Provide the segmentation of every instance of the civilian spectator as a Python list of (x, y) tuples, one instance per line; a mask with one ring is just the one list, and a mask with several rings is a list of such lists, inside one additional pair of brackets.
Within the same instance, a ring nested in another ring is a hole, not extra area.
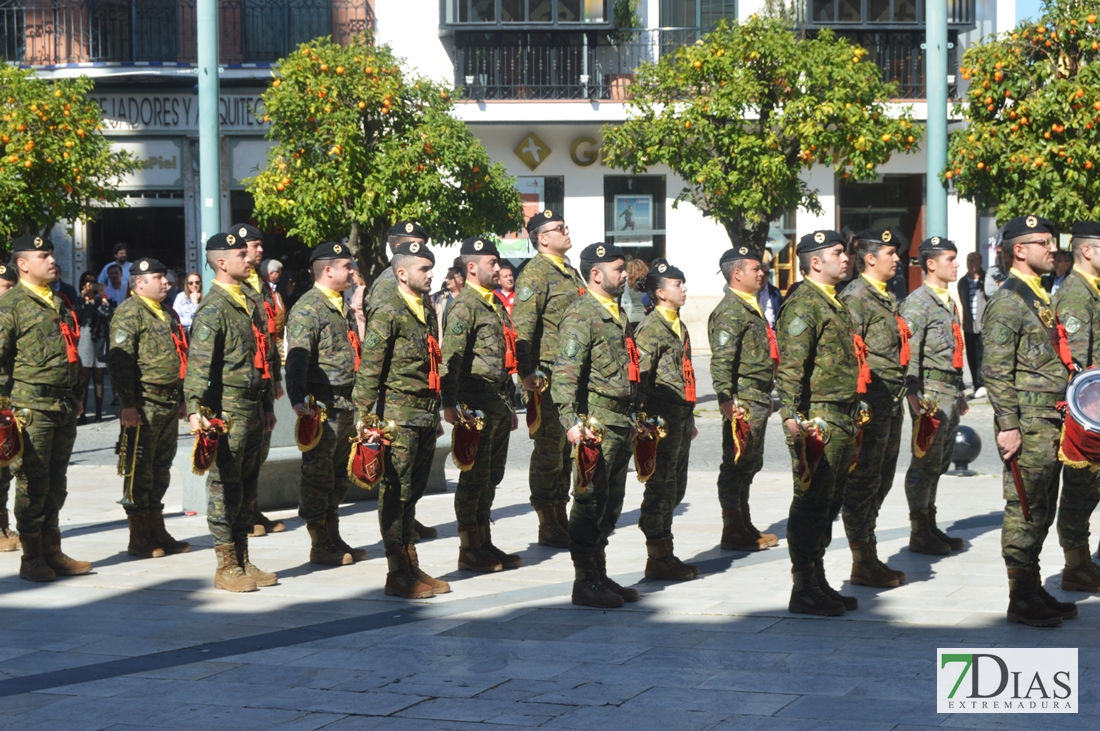
[(981, 334), (981, 325), (987, 301), (986, 290), (986, 273), (982, 268), (982, 258), (979, 252), (971, 252), (966, 258), (967, 274), (959, 280), (957, 285), (959, 299), (963, 312), (963, 328), (967, 358), (974, 388), (973, 398), (982, 398), (987, 395), (982, 375), (983, 344)]
[[(109, 326), (115, 305), (103, 295), (104, 285), (97, 282), (94, 274), (86, 271), (80, 278), (81, 289), (80, 296), (74, 305), (80, 329), (78, 348), (80, 367), (81, 400), (86, 402), (87, 388), (90, 376), (94, 384), (95, 413), (94, 422), (101, 422), (104, 393), (104, 378), (109, 342)], [(78, 421), (80, 425), (88, 422), (87, 408)]]
[(102, 284), (107, 284), (109, 280), (109, 268), (116, 264), (122, 268), (122, 281), (128, 282), (131, 263), (128, 260), (128, 246), (124, 243), (119, 243), (113, 248), (112, 253), (114, 257), (113, 261), (104, 266), (99, 275), (98, 282)]
[(495, 291), (495, 295), (509, 316), (511, 315), (515, 300), (515, 268), (510, 263), (504, 262), (500, 264), (499, 286)]
[(164, 276), (169, 283), (169, 289), (163, 302), (167, 306), (174, 302), (180, 291), (178, 284), (183, 278), (177, 274), (176, 270), (169, 268)]
[(368, 289), (358, 267), (353, 273), (353, 277), (355, 285), (351, 300), (351, 308), (355, 315), (360, 341), (364, 338), (366, 319), (364, 309), (364, 300)]
[(259, 268), (259, 274), (265, 285), (269, 287), (273, 297), (276, 309), (276, 337), (281, 353), (285, 356), (283, 343), (287, 309), (283, 296), (277, 289), (282, 273), (283, 266), (280, 261), (272, 259), (264, 259)]
[(1055, 252), (1054, 261), (1055, 270), (1051, 276), (1051, 285), (1049, 290), (1052, 294), (1056, 292), (1070, 272), (1073, 262), (1070, 252), (1062, 250)]
[(63, 272), (62, 267), (58, 264), (58, 279), (51, 285), (54, 291), (62, 296), (67, 300), (71, 307), (75, 307), (79, 298), (76, 288), (63, 280)]
[(173, 308), (180, 317), (180, 321), (189, 334), (193, 317), (202, 300), (202, 278), (198, 272), (191, 272), (184, 278), (185, 286), (184, 291), (180, 292), (173, 301)]
[(646, 277), (651, 267), (649, 263), (639, 258), (632, 258), (626, 263), (627, 275), (627, 280), (624, 291), (620, 299), (620, 304), (630, 323), (637, 324), (643, 319), (646, 313), (643, 304)]
[(129, 290), (128, 281), (123, 279), (123, 268), (117, 264), (110, 264), (107, 271), (108, 277), (108, 282), (105, 289), (106, 297), (116, 306), (124, 301), (128, 295)]
[(765, 285), (758, 295), (758, 300), (763, 314), (769, 325), (774, 328), (782, 302), (782, 296), (779, 290), (772, 283), (770, 277), (770, 263), (772, 259), (772, 253), (765, 250), (761, 263), (761, 267), (765, 274)]

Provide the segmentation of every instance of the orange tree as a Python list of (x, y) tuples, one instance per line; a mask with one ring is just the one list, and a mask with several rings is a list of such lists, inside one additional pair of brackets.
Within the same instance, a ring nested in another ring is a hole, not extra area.
[(438, 243), (450, 243), (470, 235), (516, 231), (522, 225), (522, 204), (514, 182), (501, 165), (492, 163), (480, 142), (451, 113), (454, 91), (428, 79), (409, 74), (387, 45), (372, 45), (370, 36), (355, 38), (345, 47), (324, 38), (303, 45), (280, 62), (273, 81), (263, 95), (265, 120), (271, 122), (268, 137), (276, 144), (269, 150), (266, 168), (248, 182), (255, 201), (255, 214), (260, 223), (280, 226), (310, 245), (346, 237), (368, 280), (377, 274), (386, 261), (385, 240), (393, 221), (411, 217), (426, 227)]
[(112, 151), (109, 143), (101, 133), (102, 109), (88, 97), (94, 82), (83, 76), (72, 79), (47, 80), (37, 77), (34, 72), (0, 63), (0, 246), (5, 250), (11, 239), (25, 233), (48, 233), (58, 221), (92, 220), (103, 206), (117, 203), (121, 200), (117, 188), (125, 176), (137, 170), (140, 164), (130, 153)]
[(1097, 0), (1057, 0), (1048, 4), (1040, 21), (1021, 24), (1015, 30), (967, 49), (959, 72), (969, 83), (966, 101), (955, 108), (967, 121), (966, 128), (953, 132), (950, 141), (947, 167), (941, 177), (952, 182), (959, 196), (996, 209), (998, 220), (1031, 212), (1048, 218), (1064, 231), (1077, 220), (1100, 218), (1100, 27), (1097, 21), (1100, 5)]
[(894, 152), (914, 150), (922, 134), (908, 107), (889, 113), (885, 101), (898, 95), (896, 86), (882, 81), (880, 69), (866, 59), (866, 51), (826, 30), (809, 39), (790, 31), (782, 19), (753, 16), (743, 23), (723, 24), (697, 42), (638, 68), (625, 123), (603, 128), (608, 165), (637, 173), (664, 163), (686, 183), (675, 203), (686, 201), (723, 225), (734, 245), (745, 242), (760, 250), (765, 244), (770, 222), (799, 207), (818, 214), (822, 210), (815, 190), (807, 186), (802, 173), (813, 165), (829, 165), (844, 178), (869, 181)]

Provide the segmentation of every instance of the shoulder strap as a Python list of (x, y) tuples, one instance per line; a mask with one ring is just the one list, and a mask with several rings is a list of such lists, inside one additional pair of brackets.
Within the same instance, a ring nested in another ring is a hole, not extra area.
[(1048, 335), (1053, 349), (1065, 366), (1072, 371), (1075, 367), (1069, 351), (1064, 327), (1060, 323), (1051, 307), (1038, 298), (1032, 289), (1018, 277), (1008, 276), (1002, 285), (1002, 288), (1014, 293), (1023, 299), (1028, 309)]

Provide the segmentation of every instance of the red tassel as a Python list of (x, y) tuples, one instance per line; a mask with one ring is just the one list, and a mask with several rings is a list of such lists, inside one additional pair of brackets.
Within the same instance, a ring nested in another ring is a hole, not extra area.
[(780, 360), (776, 336), (772, 327), (765, 323), (766, 330), (769, 343), (769, 357), (773, 360), (776, 367), (778, 367)]
[(505, 368), (510, 375), (518, 373), (518, 358), (516, 353), (517, 333), (509, 324), (505, 323), (503, 329), (505, 342), (504, 363)]
[(955, 344), (955, 348), (953, 356), (952, 366), (957, 369), (961, 369), (963, 366), (964, 341), (962, 331), (956, 318), (952, 323), (952, 327)]
[(688, 403), (695, 404), (697, 401), (696, 386), (696, 378), (692, 362), (690, 356), (690, 336), (685, 333), (684, 353), (682, 365), (683, 376), (685, 381), (685, 399)]
[(1066, 368), (1072, 371), (1074, 370), (1072, 353), (1068, 345), (1068, 335), (1064, 326), (1060, 322), (1056, 326), (1056, 330), (1058, 338), (1058, 344), (1057, 348), (1059, 357)]
[(71, 328), (65, 320), (64, 312), (61, 313), (61, 317), (60, 330), (65, 343), (67, 360), (68, 363), (74, 363), (79, 362), (79, 353), (78, 344), (80, 336), (80, 327), (72, 304), (65, 295), (58, 293), (67, 306), (74, 326)]
[(853, 340), (858, 368), (857, 394), (866, 394), (871, 380), (871, 373), (867, 363), (868, 349), (862, 337), (857, 334), (853, 334)]
[(358, 371), (361, 361), (361, 343), (357, 331), (353, 329), (348, 329), (348, 340), (354, 352), (355, 362), (355, 370)]
[(633, 338), (634, 337), (626, 336), (626, 345), (629, 359), (628, 368), (628, 377), (630, 382), (636, 384), (641, 382), (640, 371), (640, 355)]
[(901, 340), (900, 355), (899, 361), (901, 366), (905, 367), (910, 363), (911, 357), (911, 352), (909, 340), (912, 336), (912, 332), (903, 318), (899, 315), (895, 315), (898, 327), (899, 336)]
[(180, 360), (179, 377), (181, 380), (185, 378), (187, 368), (188, 350), (188, 343), (185, 331), (181, 323), (177, 323), (179, 333), (178, 337), (170, 328), (170, 333), (178, 356)]
[(439, 367), (442, 360), (441, 349), (437, 339), (432, 335), (428, 334), (426, 338), (429, 358), (429, 375), (428, 382), (429, 388), (438, 395), (441, 393), (441, 380), (439, 372)]
[(271, 304), (264, 300), (263, 305), (266, 314), (268, 325), (268, 334), (273, 337), (277, 335), (277, 321), (276, 323), (277, 312), (276, 308)]
[(254, 367), (262, 371), (262, 375), (263, 379), (267, 380), (271, 379), (271, 374), (270, 365), (268, 357), (268, 338), (253, 322), (252, 326), (256, 345), (256, 353), (254, 357)]

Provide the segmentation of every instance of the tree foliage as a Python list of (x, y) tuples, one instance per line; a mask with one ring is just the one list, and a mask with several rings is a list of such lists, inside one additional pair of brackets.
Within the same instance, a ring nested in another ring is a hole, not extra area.
[(1050, 3), (1039, 21), (1020, 24), (1016, 29), (970, 47), (964, 55), (960, 72), (969, 85), (966, 101), (955, 108), (967, 121), (966, 127), (951, 134), (947, 167), (941, 177), (952, 182), (959, 196), (995, 208), (999, 220), (1032, 213), (1049, 218), (1062, 230), (1079, 220), (1100, 218), (1100, 27), (1097, 22), (1100, 1), (1060, 0)]
[(25, 233), (47, 234), (57, 222), (94, 219), (103, 206), (118, 203), (122, 195), (116, 190), (125, 176), (139, 169), (140, 164), (130, 153), (112, 151), (109, 142), (101, 133), (102, 108), (87, 97), (94, 83), (87, 77), (51, 80), (39, 78), (31, 71), (0, 63), (0, 238), (6, 247), (11, 239)]
[(891, 115), (884, 101), (896, 95), (896, 86), (882, 82), (879, 68), (867, 60), (865, 50), (825, 30), (813, 38), (798, 37), (781, 19), (753, 16), (742, 24), (722, 25), (696, 42), (639, 68), (625, 123), (603, 128), (604, 144), (610, 166), (639, 173), (662, 162), (686, 182), (675, 203), (687, 201), (723, 225), (734, 245), (745, 241), (759, 249), (764, 246), (770, 222), (799, 207), (819, 214), (821, 208), (816, 191), (808, 187), (800, 175), (814, 164), (831, 166), (846, 179), (870, 180), (893, 153), (915, 149), (923, 132), (908, 108)]
[(471, 235), (515, 231), (522, 227), (522, 204), (514, 182), (500, 164), (493, 164), (479, 141), (451, 113), (454, 91), (433, 81), (408, 73), (387, 45), (372, 45), (370, 36), (354, 38), (345, 48), (324, 37), (303, 45), (280, 62), (274, 79), (263, 95), (264, 113), (271, 126), (267, 137), (276, 143), (269, 151), (266, 169), (250, 180), (248, 189), (255, 198), (257, 218), (264, 224), (280, 225), (310, 245), (346, 237), (369, 279), (385, 264), (385, 240), (393, 221), (414, 218), (431, 232), (435, 241), (449, 243)]

